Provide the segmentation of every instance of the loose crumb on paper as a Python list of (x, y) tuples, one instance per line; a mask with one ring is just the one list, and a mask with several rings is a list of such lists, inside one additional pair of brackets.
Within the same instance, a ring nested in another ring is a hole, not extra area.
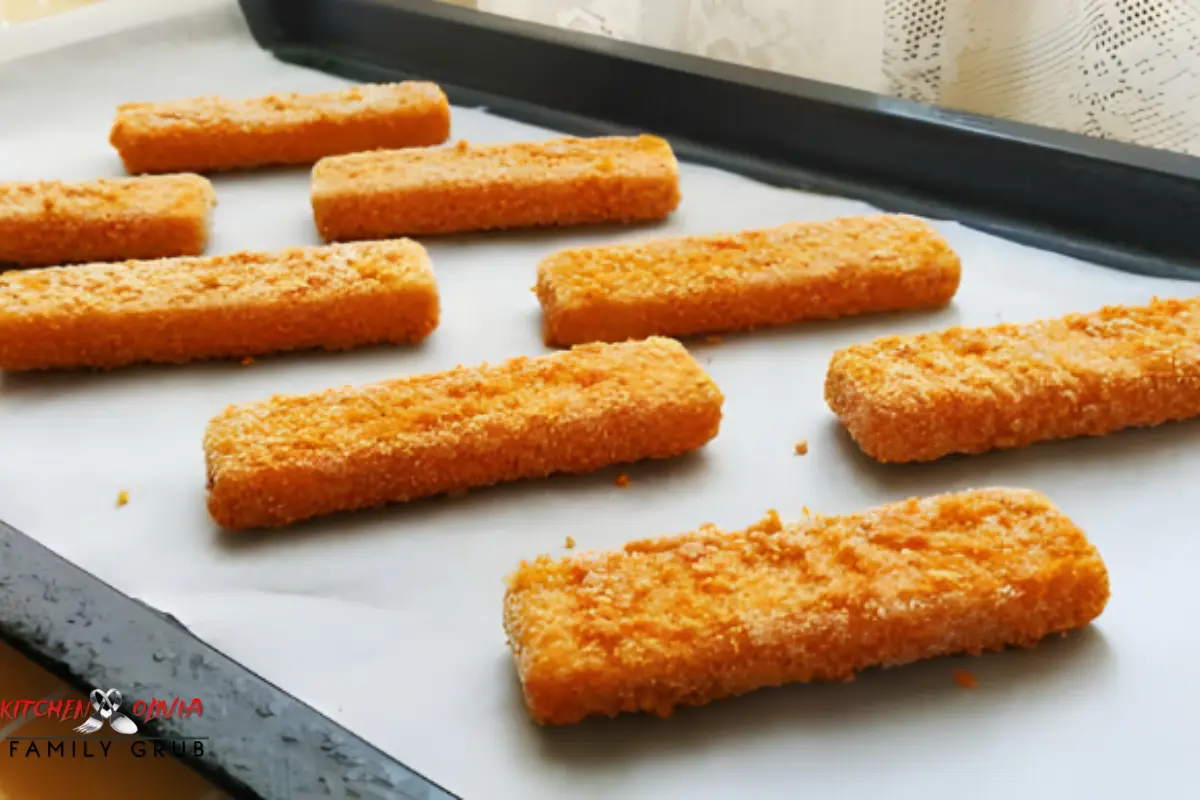
[(129, 492), (126, 490), (121, 490), (118, 494), (116, 502), (116, 507), (120, 508), (128, 504), (129, 498)]
[(249, 366), (255, 363), (254, 358), (248, 356), (244, 358), (240, 362), (242, 366)]
[(723, 340), (722, 336), (715, 335), (707, 336), (705, 341), (709, 344), (713, 345), (720, 344)]
[(801, 440), (795, 444), (794, 450), (796, 455), (802, 456), (808, 454), (808, 444), (807, 440)]
[(810, 507), (804, 506), (802, 508), (802, 512), (805, 517), (807, 517), (811, 516), (811, 512), (809, 508)]
[(575, 539), (571, 536), (567, 536), (565, 541), (565, 545), (566, 549), (572, 549), (575, 547), (576, 543)]
[(967, 670), (958, 670), (953, 674), (954, 682), (960, 687), (968, 689), (974, 689), (977, 685), (977, 681), (973, 674)]
[(625, 488), (629, 485), (630, 481), (629, 476), (625, 474), (621, 474), (617, 476), (615, 482), (616, 486), (621, 488)]

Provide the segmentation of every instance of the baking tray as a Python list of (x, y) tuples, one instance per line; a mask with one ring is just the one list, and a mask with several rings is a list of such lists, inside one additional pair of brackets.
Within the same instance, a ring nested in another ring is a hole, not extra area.
[(381, 80), (418, 76), (440, 82), (456, 105), (483, 105), (495, 112), (544, 127), (588, 135), (649, 130), (668, 137), (682, 157), (777, 185), (856, 198), (883, 209), (951, 219), (1032, 246), (1143, 274), (1188, 279), (1200, 278), (1200, 244), (1191, 231), (1200, 209), (1200, 160), (1187, 156), (923, 105), (842, 87), (545, 26), (425, 0), (239, 0), (258, 43), (281, 59), (358, 79)]
[[(163, 718), (140, 724), (142, 734), (183, 742), (184, 761), (235, 798), (347, 797), (443, 800), (454, 796), (197, 639), (177, 620), (124, 595), (0, 521), (0, 636), (29, 658), (86, 693), (118, 687), (126, 697), (202, 699), (204, 714)], [(203, 756), (194, 758), (194, 742), (202, 742)]]
[[(669, 137), (681, 157), (774, 184), (861, 199), (881, 208), (957, 220), (993, 234), (1130, 272), (1173, 278), (1200, 278), (1200, 250), (1189, 227), (1200, 207), (1200, 162), (1188, 157), (946, 111), (813, 82), (630, 45), (417, 0), (240, 0), (258, 44), (282, 59), (365, 81), (416, 76), (441, 82), (457, 105), (484, 105), (493, 112), (553, 129), (586, 134), (651, 130)], [(8, 526), (0, 528), (0, 637), (82, 689), (120, 685), (150, 696), (201, 696), (221, 713), (159, 722), (149, 728), (158, 735), (215, 742), (193, 766), (237, 796), (274, 798), (318, 796), (442, 798), (450, 794), (208, 646), (170, 618), (122, 594)]]

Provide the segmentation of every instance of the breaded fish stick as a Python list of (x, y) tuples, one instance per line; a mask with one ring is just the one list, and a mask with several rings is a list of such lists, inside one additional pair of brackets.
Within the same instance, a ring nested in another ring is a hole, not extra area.
[(183, 174), (125, 179), (105, 179), (82, 183), (66, 183), (59, 181), (0, 184), (0, 264), (31, 266), (153, 258), (202, 254), (207, 244), (210, 213), (217, 200), (210, 182), (200, 176)]
[(960, 282), (960, 260), (941, 236), (925, 221), (901, 215), (877, 215), (812, 223), (799, 223), (763, 230), (655, 241), (634, 245), (577, 249), (559, 252), (540, 262), (535, 290), (544, 312), (545, 343), (562, 346), (591, 341), (617, 341), (654, 335), (677, 336), (735, 331), (807, 320), (824, 319), (875, 312), (938, 307), (950, 302)]
[(213, 257), (87, 265), (10, 272), (0, 276), (0, 369), (23, 370), (75, 367), (109, 368), (141, 362), (178, 363), (207, 358), (234, 357), (310, 348), (343, 349), (365, 344), (416, 342), (437, 328), (440, 301), (427, 253), (415, 241), (398, 241), (292, 249), (274, 253), (245, 252)]
[(612, 464), (677, 456), (700, 447), (718, 434), (723, 398), (718, 388), (677, 341), (651, 338), (640, 343), (583, 346), (572, 351), (401, 379), (365, 387), (335, 389), (307, 396), (280, 396), (249, 406), (231, 407), (211, 422), (204, 441), (208, 471), (208, 508), (215, 522), (228, 529), (280, 526), (330, 512), (371, 507), (509, 481), (596, 470)]
[(274, 165), (311, 164), (326, 156), (383, 148), (420, 147), (441, 144), (450, 136), (450, 113), (447, 98), (437, 85), (423, 81), (361, 86), (317, 94), (277, 94), (248, 100), (212, 96), (167, 102), (126, 104), (119, 107), (109, 140), (116, 149), (130, 174), (181, 171), (209, 172)]
[(667, 717), (677, 706), (696, 706), (770, 686), (822, 680), (847, 680), (868, 667), (898, 665), (939, 656), (1032, 646), (1048, 634), (1084, 627), (1103, 612), (1110, 594), (1106, 566), (1083, 532), (1039, 493), (1015, 489), (986, 489), (904, 501), (849, 516), (809, 518), (785, 527), (775, 513), (742, 531), (724, 532), (711, 525), (683, 535), (630, 543), (622, 551), (526, 561), (508, 579), (503, 618), (530, 715), (540, 724), (568, 724), (592, 716), (644, 711)]
[(1025, 446), (1039, 441), (1105, 434), (1126, 428), (1150, 426), (1200, 416), (1200, 298), (1185, 300), (1157, 300), (1146, 306), (1113, 306), (1091, 313), (1029, 323), (884, 338), (837, 352), (829, 365), (825, 388), (826, 401), (864, 452), (880, 462), (930, 461), (955, 452), (968, 454)]
[(321, 160), (313, 171), (312, 202), (316, 226), (326, 241), (380, 238), (497, 229), (645, 221), (666, 218), (680, 202), (677, 163), (668, 142), (656, 137), (568, 138), (542, 142), (472, 146), (460, 141), (455, 147), (387, 152), (362, 153)]

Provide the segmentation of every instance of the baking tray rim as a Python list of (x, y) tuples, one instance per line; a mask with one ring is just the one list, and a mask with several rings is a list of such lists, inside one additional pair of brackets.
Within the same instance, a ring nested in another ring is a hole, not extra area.
[[(225, 715), (155, 721), (149, 731), (161, 736), (238, 742), (237, 748), (218, 747), (190, 765), (234, 796), (274, 798), (311, 795), (354, 783), (398, 797), (439, 798), (453, 795), (201, 641), (178, 621), (114, 589), (16, 529), (0, 521), (0, 639), (82, 691), (119, 684), (170, 697), (209, 691)], [(603, 59), (694, 76), (702, 81), (789, 96), (830, 114), (866, 115), (889, 130), (896, 125), (1021, 148), (1127, 171), (1128, 177), (1163, 176), (1173, 183), (1200, 184), (1199, 158), (936, 108), (846, 88), (506, 18), (426, 0), (339, 0), (344, 15), (353, 16), (353, 7), (385, 12), (402, 21), (432, 20), (459, 30), (463, 36), (489, 34), (537, 44), (551, 51), (589, 53)], [(404, 69), (372, 63), (368, 51), (332, 48), (306, 36), (304, 15), (329, 6), (329, 0), (289, 4), (278, 0), (238, 0), (258, 43), (282, 59), (317, 65), (334, 71), (427, 74), (421, 63), (410, 59)], [(682, 155), (754, 177), (791, 172), (782, 183), (839, 189), (837, 178), (797, 165), (731, 151), (722, 143), (676, 135)], [(564, 129), (629, 130), (637, 125), (549, 110)], [(875, 194), (882, 204), (954, 212), (954, 205), (896, 199), (894, 191)], [(496, 109), (519, 118), (537, 114), (537, 103), (519, 99)], [(992, 221), (985, 229), (1037, 245), (1038, 236)], [(465, 99), (504, 100), (503, 94), (457, 86)], [(1111, 254), (1094, 260), (1149, 274), (1162, 273), (1114, 262)], [(1169, 276), (1196, 277), (1184, 265)], [(178, 676), (180, 664), (198, 665)], [(1072, 254), (1088, 255), (1086, 246)]]

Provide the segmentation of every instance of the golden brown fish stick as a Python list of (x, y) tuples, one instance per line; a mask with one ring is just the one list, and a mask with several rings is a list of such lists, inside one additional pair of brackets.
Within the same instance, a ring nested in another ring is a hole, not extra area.
[(1108, 572), (1082, 531), (1039, 493), (1016, 489), (986, 489), (904, 501), (849, 516), (817, 516), (784, 526), (775, 513), (742, 531), (724, 532), (710, 525), (688, 534), (627, 544), (622, 551), (573, 555), (556, 560), (544, 555), (511, 574), (504, 602), (504, 623), (531, 717), (541, 724), (571, 724), (591, 715), (646, 712), (667, 716), (678, 706), (693, 706), (771, 686), (820, 680), (846, 680), (868, 667), (898, 665), (939, 656), (1031, 646), (1049, 634), (1085, 626), (1103, 612), (1109, 596)]
[(309, 348), (342, 349), (368, 344), (417, 342), (437, 327), (440, 300), (426, 251), (414, 241), (396, 241), (294, 249), (273, 253), (246, 252), (206, 258), (169, 259), (28, 270), (0, 275), (0, 369), (27, 370), (74, 367), (108, 368), (141, 362), (180, 363), (204, 358), (233, 357)]
[(176, 101), (120, 105), (109, 138), (130, 174), (181, 171), (208, 172), (275, 165), (311, 164), (326, 156), (383, 148), (422, 147), (444, 143), (450, 132), (450, 111), (446, 96), (437, 85), (423, 81), (361, 86), (317, 94), (278, 94), (246, 100), (212, 96)]
[(411, 377), (359, 388), (342, 388), (305, 396), (280, 396), (252, 405), (231, 407), (211, 422), (204, 443), (208, 468), (208, 508), (215, 521), (227, 529), (279, 526), (331, 512), (364, 508), (520, 479), (593, 471), (612, 464), (676, 456), (701, 447), (718, 434), (723, 398), (718, 388), (677, 341), (651, 338), (639, 343), (587, 346), (538, 358), (516, 358), (500, 364)]
[(1126, 428), (1150, 426), (1200, 416), (1200, 298), (1185, 300), (1157, 300), (1146, 306), (1110, 306), (1094, 312), (1023, 324), (1007, 324), (984, 328), (960, 328), (914, 336), (893, 336), (837, 352), (830, 363), (825, 386), (826, 401), (864, 452), (880, 462), (929, 461), (954, 453), (973, 453), (1026, 446), (1039, 441), (1106, 434)]
[(58, 181), (0, 184), (0, 264), (35, 266), (195, 255), (203, 254), (208, 238), (210, 213), (217, 200), (211, 184), (202, 176), (185, 174), (71, 183)]
[(313, 171), (312, 202), (316, 227), (327, 241), (380, 238), (497, 229), (663, 220), (679, 203), (678, 165), (667, 141), (651, 136), (634, 137), (570, 138), (540, 142), (471, 146), (461, 141), (454, 147), (358, 154), (322, 160)]
[(592, 341), (618, 341), (655, 335), (677, 336), (744, 330), (766, 326), (876, 312), (938, 307), (950, 302), (960, 284), (960, 260), (945, 241), (926, 221), (899, 215), (876, 215), (812, 223), (799, 223), (763, 230), (655, 241), (641, 244), (568, 250), (551, 255), (540, 263), (535, 291), (544, 311), (544, 338), (548, 345), (568, 345)]

